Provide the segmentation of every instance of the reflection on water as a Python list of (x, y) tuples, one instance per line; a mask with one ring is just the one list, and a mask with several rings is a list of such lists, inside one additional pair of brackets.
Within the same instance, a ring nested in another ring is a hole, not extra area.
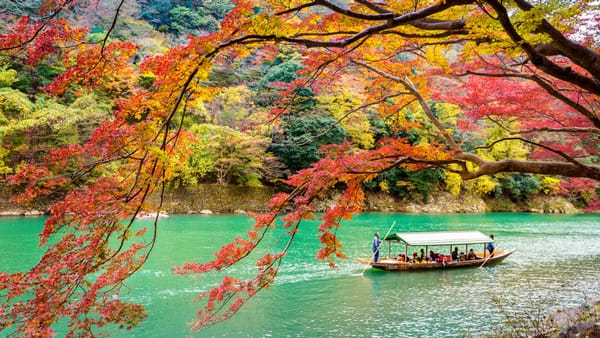
[[(365, 214), (345, 223), (338, 233), (348, 257), (369, 257), (370, 242), (374, 231), (385, 232), (393, 220), (397, 221), (396, 231), (467, 230), (473, 229), (495, 234), (499, 247), (518, 249), (504, 263), (491, 267), (406, 273), (389, 273), (368, 269), (362, 274), (364, 266), (350, 259), (339, 262), (339, 268), (332, 270), (325, 263), (314, 260), (319, 241), (315, 233), (316, 223), (304, 224), (285, 261), (276, 284), (253, 299), (231, 320), (192, 335), (187, 327), (199, 305), (192, 302), (192, 298), (216, 283), (222, 275), (205, 275), (194, 278), (170, 274), (171, 266), (190, 260), (208, 261), (219, 246), (246, 231), (251, 221), (244, 216), (178, 216), (163, 220), (159, 228), (159, 239), (147, 266), (128, 283), (131, 290), (121, 298), (145, 304), (150, 318), (131, 332), (117, 333), (110, 336), (135, 337), (181, 337), (189, 335), (223, 337), (367, 337), (455, 337), (469, 335), (477, 337), (504, 324), (507, 315), (525, 319), (552, 311), (580, 305), (586, 298), (599, 295), (600, 265), (600, 219), (594, 215), (534, 215), (512, 214), (474, 215), (423, 215)], [(39, 255), (35, 232), (41, 228), (42, 219), (23, 218), (19, 219), (0, 219), (0, 271), (16, 271), (28, 268)], [(249, 278), (256, 269), (249, 260), (226, 273)], [(269, 236), (265, 247), (281, 248), (285, 239), (275, 232)]]

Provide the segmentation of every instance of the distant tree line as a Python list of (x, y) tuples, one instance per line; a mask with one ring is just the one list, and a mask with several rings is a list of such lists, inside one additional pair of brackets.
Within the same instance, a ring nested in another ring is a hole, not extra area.
[[(186, 148), (190, 156), (184, 165), (171, 175), (172, 186), (183, 186), (201, 183), (235, 184), (251, 186), (270, 185), (278, 186), (289, 174), (308, 167), (321, 158), (320, 149), (322, 145), (352, 142), (357, 148), (370, 149), (382, 138), (390, 136), (407, 138), (414, 145), (428, 141), (427, 129), (403, 129), (401, 124), (417, 120), (419, 112), (409, 112), (402, 117), (393, 116), (383, 119), (370, 109), (353, 112), (351, 118), (345, 115), (361, 92), (340, 88), (338, 93), (317, 93), (305, 88), (297, 92), (292, 104), (286, 102), (285, 111), (275, 124), (270, 122), (275, 118), (267, 113), (267, 107), (275, 105), (288, 84), (302, 79), (303, 56), (283, 50), (273, 61), (264, 61), (259, 53), (242, 63), (236, 62), (227, 67), (214, 68), (211, 80), (222, 87), (211, 100), (186, 107)], [(80, 91), (76, 84), (69, 86), (62, 96), (56, 99), (44, 94), (47, 87), (65, 68), (58, 58), (48, 58), (32, 67), (22, 60), (3, 57), (0, 64), (0, 173), (5, 178), (24, 164), (39, 159), (53, 149), (72, 144), (83, 143), (102, 120), (111, 118), (115, 100), (131, 86), (140, 86), (152, 90), (154, 76), (142, 72), (132, 79), (115, 79), (113, 83), (89, 92)], [(563, 179), (531, 174), (502, 174), (463, 182), (439, 169), (413, 171), (397, 168), (379, 175), (364, 185), (366, 190), (385, 192), (402, 198), (420, 198), (425, 200), (437, 191), (449, 191), (454, 194), (468, 192), (490, 197), (507, 196), (516, 201), (522, 201), (537, 193), (562, 194), (583, 205), (597, 194), (593, 183), (580, 179)], [(217, 30), (219, 22), (233, 6), (229, 0), (160, 0), (156, 1), (138, 1), (138, 10), (127, 12), (127, 18), (120, 23), (113, 35), (124, 40), (134, 38), (140, 46), (134, 58), (141, 59), (182, 39), (187, 35), (198, 35)], [(457, 124), (452, 106), (433, 103), (438, 118), (451, 126)], [(28, 13), (34, 6), (25, 1), (19, 6), (5, 0), (0, 2), (5, 10), (3, 15)], [(106, 23), (98, 18), (89, 18), (94, 25), (89, 34), (90, 41), (96, 41), (107, 31)], [(521, 146), (494, 148), (495, 152), (512, 152), (515, 157), (525, 157), (529, 151)], [(494, 139), (472, 139), (471, 149)], [(497, 138), (503, 137), (502, 131), (498, 130)]]

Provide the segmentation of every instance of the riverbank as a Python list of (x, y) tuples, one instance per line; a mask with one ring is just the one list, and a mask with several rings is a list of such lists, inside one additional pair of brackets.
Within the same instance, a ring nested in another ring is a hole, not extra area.
[(594, 298), (579, 307), (557, 312), (550, 315), (546, 320), (550, 327), (547, 333), (547, 337), (552, 338), (581, 337), (600, 337), (600, 298)]
[[(464, 195), (454, 196), (446, 192), (442, 192), (431, 196), (425, 200), (413, 200), (399, 199), (388, 194), (367, 192), (364, 212), (390, 212), (420, 214), (479, 213), (502, 212), (547, 213), (573, 214), (580, 211), (571, 203), (560, 196), (538, 195), (520, 203), (516, 203), (507, 198), (486, 199), (472, 195)], [(163, 204), (163, 210), (169, 214), (223, 214), (244, 213), (249, 211), (262, 212), (267, 210), (269, 201), (276, 191), (269, 187), (244, 187), (228, 185), (207, 184), (191, 187), (172, 189), (166, 192)], [(39, 205), (28, 208), (9, 202), (10, 194), (4, 188), (0, 193), (0, 216), (35, 216), (45, 214), (48, 206)], [(331, 194), (327, 199), (317, 202), (315, 206), (318, 211), (323, 211), (328, 207), (332, 206), (339, 196), (339, 192)], [(152, 196), (149, 201), (154, 204), (159, 204), (158, 196)]]
[(499, 328), (489, 337), (533, 337), (556, 338), (581, 337), (600, 337), (600, 298), (596, 297), (588, 300), (580, 306), (566, 309), (550, 313), (542, 319), (535, 318), (527, 321), (519, 322), (508, 320), (506, 325)]

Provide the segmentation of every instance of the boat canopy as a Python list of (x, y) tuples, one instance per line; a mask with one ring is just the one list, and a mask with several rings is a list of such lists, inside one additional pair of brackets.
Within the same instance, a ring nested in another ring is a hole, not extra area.
[(391, 241), (395, 240), (410, 246), (422, 246), (445, 245), (472, 244), (494, 242), (494, 240), (479, 231), (445, 231), (443, 232), (399, 232), (390, 234), (384, 239)]

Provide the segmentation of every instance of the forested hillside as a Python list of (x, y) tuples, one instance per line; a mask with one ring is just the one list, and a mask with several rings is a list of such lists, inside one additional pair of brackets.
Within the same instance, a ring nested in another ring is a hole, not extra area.
[[(209, 73), (209, 80), (214, 89), (209, 100), (192, 101), (186, 107), (183, 129), (188, 132), (182, 145), (187, 157), (170, 176), (169, 183), (172, 187), (192, 186), (198, 183), (213, 183), (252, 186), (271, 185), (285, 190), (280, 182), (292, 173), (308, 167), (322, 157), (320, 145), (350, 142), (358, 149), (373, 149), (379, 140), (390, 137), (405, 138), (412, 146), (431, 142), (431, 126), (422, 125), (423, 112), (408, 106), (402, 112), (381, 114), (376, 106), (366, 105), (357, 110), (362, 97), (369, 95), (361, 82), (349, 75), (340, 78), (342, 85), (332, 90), (320, 91), (305, 86), (285, 105), (286, 113), (274, 119), (271, 109), (291, 83), (310, 79), (303, 71), (307, 57), (291, 48), (276, 49), (266, 46), (245, 58), (218, 65)], [(120, 74), (97, 74), (84, 81), (65, 75), (65, 71), (74, 72), (67, 52), (56, 53), (49, 43), (20, 56), (5, 54), (0, 63), (0, 172), (5, 180), (21, 166), (43, 158), (50, 150), (73, 144), (83, 144), (103, 121), (111, 118), (120, 98), (139, 86), (151, 91), (156, 77), (149, 71), (136, 66), (143, 60), (185, 43), (188, 35), (198, 36), (216, 31), (224, 17), (234, 6), (230, 1), (138, 1), (136, 6), (123, 7), (117, 22), (113, 23), (111, 15), (119, 2), (102, 2), (94, 12), (64, 18), (69, 24), (80, 28), (85, 41), (124, 49), (114, 54), (126, 52), (133, 64)], [(365, 183), (364, 189), (384, 192), (396, 197), (426, 201), (431, 194), (446, 190), (454, 195), (465, 193), (487, 197), (507, 197), (518, 203), (535, 194), (562, 195), (583, 209), (597, 197), (597, 183), (591, 180), (525, 173), (500, 173), (467, 181), (461, 180), (459, 176), (435, 167), (418, 171), (397, 167), (383, 173)], [(474, 149), (492, 159), (508, 156), (518, 159), (526, 159), (535, 156), (532, 146), (518, 141), (507, 141), (486, 149), (481, 147), (512, 134), (506, 126), (498, 124), (485, 133), (473, 133), (463, 140), (465, 149)], [(457, 133), (464, 128), (458, 106), (432, 98), (430, 102), (433, 113), (443, 125)], [(3, 2), (1, 14), (4, 22), (14, 22), (21, 15), (35, 15), (36, 2)], [(499, 88), (474, 83), (479, 96), (493, 96)], [(531, 101), (524, 90), (513, 100), (525, 102)], [(464, 84), (456, 82), (443, 84), (457, 92)], [(147, 117), (139, 112), (128, 119), (132, 122)], [(96, 59), (90, 59), (87, 66), (101, 68)], [(418, 54), (405, 56), (406, 62), (414, 62)], [(591, 152), (587, 157), (594, 164), (597, 160), (597, 155)], [(454, 60), (453, 53), (446, 53), (446, 63)], [(534, 101), (527, 104), (542, 106), (542, 102)], [(59, 33), (50, 30), (47, 35)]]
[[(266, 213), (255, 216), (255, 224), (241, 236), (222, 246), (210, 262), (188, 262), (173, 269), (179, 275), (221, 271), (252, 255), (256, 261), (256, 276), (245, 281), (226, 275), (220, 284), (198, 296), (202, 303), (194, 330), (230, 318), (246, 301), (275, 281), (281, 264), (305, 219), (319, 219), (319, 226), (309, 228), (321, 243), (315, 257), (335, 268), (337, 259), (347, 258), (337, 233), (344, 220), (363, 210), (367, 191), (424, 201), (435, 192), (509, 198), (519, 204), (534, 194), (561, 195), (583, 207), (598, 208), (600, 109), (600, 15), (597, 1), (456, 0), (434, 1), (286, 1), (270, 0), (200, 1), (0, 0), (0, 173), (14, 194), (14, 202), (29, 204), (45, 200), (54, 201), (39, 240), (46, 250), (37, 265), (27, 272), (0, 272), (0, 330), (8, 327), (25, 336), (52, 336), (55, 323), (66, 323), (70, 336), (93, 336), (98, 329), (110, 325), (126, 329), (135, 326), (146, 317), (144, 306), (117, 298), (126, 280), (144, 266), (160, 233), (158, 220), (146, 228), (137, 229), (136, 216), (143, 212), (160, 211), (169, 188), (206, 183), (252, 186), (269, 185), (277, 188)], [(253, 253), (260, 244), (270, 239), (275, 228), (281, 236), (257, 258)], [(317, 217), (316, 202), (327, 196), (336, 197)]]

